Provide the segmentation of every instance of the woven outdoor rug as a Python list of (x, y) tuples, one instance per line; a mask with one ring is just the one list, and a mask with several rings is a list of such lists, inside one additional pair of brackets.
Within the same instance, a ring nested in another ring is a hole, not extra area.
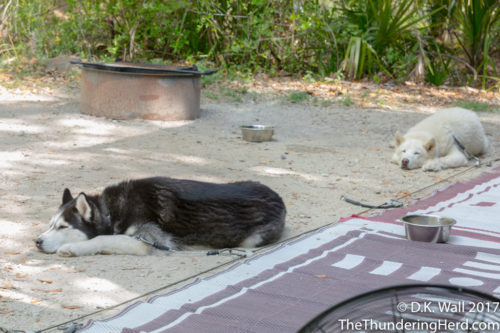
[[(339, 302), (365, 292), (383, 287), (405, 284), (423, 283), (461, 286), (500, 297), (500, 169), (494, 169), (471, 182), (454, 184), (405, 208), (391, 210), (370, 219), (355, 216), (278, 246), (267, 252), (254, 256), (210, 277), (197, 280), (177, 290), (151, 298), (148, 302), (137, 302), (112, 318), (100, 321), (91, 321), (80, 331), (85, 332), (274, 332), (295, 332), (315, 316)], [(435, 213), (457, 219), (448, 244), (435, 244), (409, 241), (404, 238), (404, 227), (396, 220), (408, 213)]]

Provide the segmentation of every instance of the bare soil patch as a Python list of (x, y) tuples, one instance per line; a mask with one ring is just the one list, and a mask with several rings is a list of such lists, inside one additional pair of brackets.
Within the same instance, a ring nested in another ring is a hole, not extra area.
[[(167, 122), (134, 120), (117, 121), (83, 115), (79, 112), (78, 93), (73, 90), (64, 92), (39, 86), (32, 89), (0, 88), (0, 291), (0, 327), (25, 330), (43, 329), (125, 301), (200, 273), (234, 259), (230, 256), (207, 257), (202, 253), (179, 253), (166, 256), (135, 257), (131, 256), (103, 256), (66, 258), (40, 253), (34, 246), (33, 239), (46, 229), (50, 218), (59, 204), (65, 187), (76, 193), (83, 191), (94, 193), (113, 183), (126, 179), (158, 175), (218, 182), (253, 180), (266, 184), (282, 195), (288, 211), (285, 239), (360, 212), (361, 208), (340, 200), (341, 195), (372, 204), (381, 204), (392, 198), (407, 196), (404, 202), (428, 195), (443, 183), (412, 195), (408, 194), (441, 181), (448, 182), (466, 180), (488, 170), (486, 166), (469, 170), (465, 168), (428, 173), (419, 170), (405, 171), (390, 163), (393, 133), (398, 129), (404, 131), (438, 107), (451, 104), (458, 98), (446, 89), (431, 97), (432, 89), (409, 86), (399, 87), (382, 87), (360, 84), (312, 83), (264, 80), (247, 83), (226, 84), (236, 95), (220, 93), (220, 86), (215, 85), (205, 88), (201, 118), (193, 121)], [(242, 140), (239, 125), (262, 123), (276, 126), (274, 141), (262, 143), (249, 143)], [(493, 149), (484, 160), (496, 158), (500, 143), (500, 112), (479, 112)], [(495, 106), (500, 105), (498, 93), (472, 92), (468, 96)], [(288, 101), (290, 91), (302, 91), (319, 99), (295, 103)], [(350, 95), (355, 101), (349, 108), (334, 98)], [(369, 104), (381, 96), (388, 102)], [(109, 311), (93, 317), (110, 316)], [(243, 85), (246, 90), (236, 90)]]

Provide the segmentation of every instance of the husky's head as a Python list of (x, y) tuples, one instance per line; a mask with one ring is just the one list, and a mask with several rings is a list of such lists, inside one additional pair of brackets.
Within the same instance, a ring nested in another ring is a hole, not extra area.
[(85, 193), (80, 193), (75, 199), (67, 188), (63, 194), (62, 203), (57, 212), (51, 219), (49, 229), (38, 237), (35, 241), (37, 248), (42, 251), (48, 253), (55, 253), (63, 244), (87, 240), (96, 236), (96, 223), (100, 218), (95, 205)]
[(395, 135), (396, 150), (395, 151), (392, 158), (394, 163), (398, 164), (401, 168), (408, 169), (416, 169), (422, 167), (424, 163), (432, 157), (436, 148), (436, 143), (435, 139), (421, 138), (406, 138), (398, 131)]

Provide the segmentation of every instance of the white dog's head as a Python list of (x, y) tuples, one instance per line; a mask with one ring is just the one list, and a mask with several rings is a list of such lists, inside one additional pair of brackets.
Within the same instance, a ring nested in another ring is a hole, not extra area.
[(93, 222), (94, 216), (91, 203), (89, 203), (88, 198), (84, 193), (80, 193), (76, 198), (73, 198), (69, 190), (65, 188), (62, 203), (57, 212), (51, 219), (49, 229), (38, 237), (35, 241), (37, 248), (43, 252), (48, 253), (54, 253), (64, 244), (88, 240), (93, 235)]
[(397, 164), (402, 168), (407, 169), (414, 169), (422, 167), (422, 165), (434, 155), (433, 153), (436, 147), (437, 146), (434, 138), (422, 140), (417, 138), (405, 138), (398, 130), (395, 135), (396, 150), (395, 151), (392, 158), (393, 162)]

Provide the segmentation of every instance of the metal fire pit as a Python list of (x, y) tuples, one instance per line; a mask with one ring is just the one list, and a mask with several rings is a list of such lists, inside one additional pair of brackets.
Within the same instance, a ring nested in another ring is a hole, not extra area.
[(191, 120), (200, 116), (200, 80), (202, 75), (214, 74), (217, 70), (199, 71), (196, 66), (188, 67), (174, 67), (161, 65), (141, 64), (123, 62), (109, 63), (86, 63), (79, 61), (72, 61), (78, 64), (82, 70), (81, 77), (81, 112), (86, 114), (114, 119), (133, 119), (138, 118), (152, 120)]

